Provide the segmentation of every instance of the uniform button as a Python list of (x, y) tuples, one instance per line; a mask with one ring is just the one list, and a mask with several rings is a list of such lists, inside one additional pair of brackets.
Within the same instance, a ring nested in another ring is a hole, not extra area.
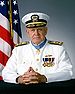
[(38, 71), (37, 67), (36, 70), (37, 71)]
[(38, 57), (36, 60), (37, 61), (39, 61)]

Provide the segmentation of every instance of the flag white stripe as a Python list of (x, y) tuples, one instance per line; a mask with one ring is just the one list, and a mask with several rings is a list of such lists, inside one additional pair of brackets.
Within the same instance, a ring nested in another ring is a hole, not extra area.
[(14, 35), (13, 40), (14, 44), (16, 44), (22, 42), (22, 38), (19, 36), (18, 35), (16, 31), (14, 30), (13, 29), (14, 34), (13, 32)]
[(9, 57), (10, 57), (11, 53), (11, 47), (7, 42), (0, 38), (0, 50)]
[(0, 25), (5, 28), (5, 29), (9, 31), (10, 29), (9, 22), (7, 18), (0, 13)]
[(2, 76), (2, 71), (4, 67), (0, 62), (0, 76)]

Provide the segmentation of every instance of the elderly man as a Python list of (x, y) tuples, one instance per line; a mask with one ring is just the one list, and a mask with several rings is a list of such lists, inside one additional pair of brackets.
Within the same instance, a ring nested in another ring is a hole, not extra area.
[(31, 41), (27, 41), (23, 43), (16, 46), (13, 50), (12, 54), (7, 63), (5, 67), (2, 72), (3, 80), (6, 82), (12, 83), (25, 84), (45, 83), (46, 83), (58, 81), (68, 80), (72, 78), (72, 66), (68, 55), (63, 46), (63, 42), (53, 41), (48, 40), (46, 37), (46, 35), (48, 30), (47, 23), (48, 25), (49, 16), (47, 14), (35, 12), (36, 13), (29, 13), (25, 15), (22, 19), (22, 21), (25, 25), (26, 26), (26, 30), (27, 34)]

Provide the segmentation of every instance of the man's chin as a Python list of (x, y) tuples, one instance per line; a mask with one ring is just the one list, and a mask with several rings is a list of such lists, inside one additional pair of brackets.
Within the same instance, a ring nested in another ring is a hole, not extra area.
[(36, 41), (32, 41), (34, 44), (38, 44), (42, 41), (34, 40)]

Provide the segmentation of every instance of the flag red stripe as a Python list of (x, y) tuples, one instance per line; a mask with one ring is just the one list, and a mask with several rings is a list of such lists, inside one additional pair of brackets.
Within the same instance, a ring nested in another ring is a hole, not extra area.
[(1, 51), (0, 52), (0, 63), (5, 66), (7, 61), (9, 57), (6, 55)]
[(2, 76), (0, 76), (0, 80), (3, 80)]
[(7, 30), (0, 25), (0, 37), (4, 40), (10, 45), (12, 45), (13, 44), (10, 33), (7, 31), (9, 30)]

